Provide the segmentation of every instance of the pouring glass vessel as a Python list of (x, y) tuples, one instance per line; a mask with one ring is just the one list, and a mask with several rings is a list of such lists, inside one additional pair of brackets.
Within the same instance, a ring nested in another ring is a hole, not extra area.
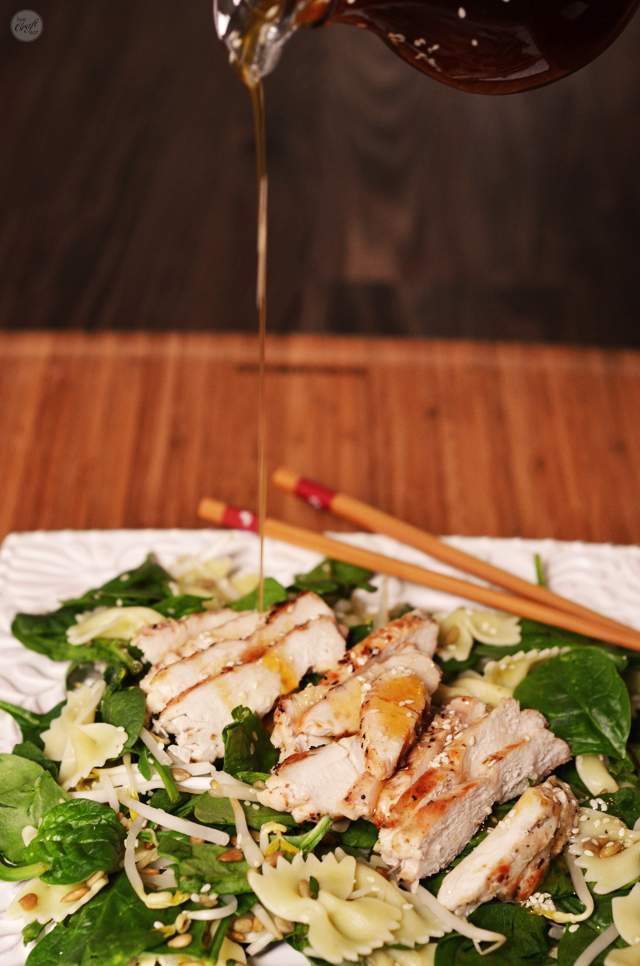
[(463, 91), (496, 94), (511, 93), (543, 86), (572, 73), (589, 63), (610, 45), (629, 22), (640, 0), (214, 0), (214, 20), (218, 36), (228, 49), (231, 62), (247, 82), (253, 85), (275, 67), (283, 44), (301, 25), (316, 26), (342, 22), (366, 28), (376, 33), (398, 56), (433, 78)]

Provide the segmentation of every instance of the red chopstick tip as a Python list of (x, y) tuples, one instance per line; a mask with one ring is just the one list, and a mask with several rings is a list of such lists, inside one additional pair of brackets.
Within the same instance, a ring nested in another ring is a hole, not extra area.
[(221, 524), (230, 528), (258, 532), (259, 526), (257, 515), (250, 511), (237, 509), (219, 501), (207, 498), (203, 498), (200, 502), (198, 508), (198, 515), (203, 518), (215, 523)]
[(300, 476), (284, 468), (279, 468), (273, 473), (272, 480), (278, 488), (295, 495), (305, 500), (316, 509), (331, 509), (331, 503), (338, 493), (309, 479)]

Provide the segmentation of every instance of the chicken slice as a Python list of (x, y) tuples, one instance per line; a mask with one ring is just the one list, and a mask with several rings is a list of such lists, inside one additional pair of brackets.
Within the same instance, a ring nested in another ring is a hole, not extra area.
[(429, 768), (434, 759), (444, 751), (446, 743), (475, 721), (488, 714), (487, 706), (475, 698), (463, 696), (454, 698), (441, 713), (436, 716), (410, 751), (405, 762), (389, 780), (384, 784), (379, 797), (376, 810), (376, 820), (379, 825), (386, 824), (391, 810), (404, 793), (408, 791)]
[[(201, 613), (192, 614), (178, 620), (170, 618), (158, 624), (143, 627), (133, 639), (131, 643), (142, 651), (145, 660), (153, 665), (158, 664), (165, 656), (175, 653), (189, 641), (202, 635), (207, 635), (221, 628), (226, 623), (244, 615), (228, 609), (217, 611), (205, 611)], [(206, 647), (213, 638), (205, 637)]]
[(194, 760), (212, 761), (223, 754), (222, 729), (232, 720), (231, 711), (240, 704), (262, 715), (269, 711), (279, 696), (290, 692), (297, 687), (302, 676), (310, 670), (322, 673), (334, 665), (344, 652), (345, 642), (333, 617), (319, 617), (299, 627), (295, 627), (275, 644), (267, 648), (258, 660), (231, 669), (192, 687), (169, 702), (154, 722), (154, 729), (163, 735), (176, 734), (176, 746), (188, 750)]
[(384, 824), (389, 828), (406, 822), (409, 816), (458, 783), (482, 775), (484, 762), (489, 760), (489, 756), (501, 755), (504, 749), (524, 739), (529, 732), (544, 728), (546, 723), (542, 715), (533, 710), (520, 711), (518, 702), (513, 699), (507, 699), (489, 713), (478, 717), (470, 725), (453, 736), (445, 738), (443, 751), (433, 759), (416, 782), (411, 785), (385, 813)]
[[(522, 736), (499, 751), (467, 762), (467, 768), (459, 772), (459, 780), (454, 783), (443, 783), (439, 792), (412, 803), (402, 815), (395, 806), (391, 816), (396, 820), (379, 832), (383, 859), (388, 865), (399, 868), (399, 877), (409, 882), (435, 873), (449, 864), (468, 842), (491, 809), (494, 803), (508, 800), (524, 791), (529, 781), (536, 781), (570, 758), (569, 747), (545, 728), (540, 727), (535, 730), (527, 728)], [(521, 711), (522, 719), (529, 714)]]
[(563, 849), (571, 834), (578, 810), (578, 804), (567, 785), (552, 777), (542, 784), (526, 790), (514, 807), (489, 835), (444, 878), (437, 898), (445, 907), (459, 915), (466, 916), (480, 904), (496, 898), (506, 901), (522, 902), (531, 895), (544, 876), (551, 860)]
[(407, 645), (397, 653), (378, 663), (372, 663), (363, 671), (332, 687), (301, 716), (299, 723), (299, 730), (313, 736), (340, 736), (356, 733), (360, 728), (362, 703), (373, 684), (380, 676), (393, 672), (405, 674), (410, 672), (424, 683), (426, 693), (431, 694), (437, 688), (440, 678), (440, 671), (430, 658), (416, 650), (412, 645)]
[(317, 595), (310, 591), (304, 591), (291, 601), (273, 605), (270, 609), (264, 625), (258, 628), (255, 635), (256, 642), (266, 643), (270, 644), (278, 640), (296, 627), (302, 626), (315, 619), (321, 617), (330, 618), (335, 626), (335, 615), (331, 608)]
[(201, 682), (216, 676), (227, 669), (256, 660), (264, 653), (268, 645), (255, 643), (252, 638), (245, 640), (222, 641), (212, 645), (204, 650), (197, 650), (191, 655), (166, 666), (153, 675), (149, 674), (141, 680), (140, 686), (146, 694), (146, 703), (148, 711), (152, 714), (158, 714), (172, 699)]
[(393, 668), (382, 675), (371, 685), (363, 705), (360, 727), (361, 740), (367, 771), (380, 781), (390, 778), (399, 762), (415, 739), (416, 732), (428, 703), (428, 694), (425, 682), (407, 670)]
[(307, 752), (292, 755), (276, 767), (266, 783), (266, 789), (257, 794), (261, 803), (281, 811), (290, 811), (295, 820), (299, 822), (318, 818), (324, 814), (354, 818), (359, 817), (363, 795), (373, 779), (369, 775), (369, 780), (358, 794), (355, 804), (347, 801), (351, 791), (363, 778), (365, 771), (364, 756), (358, 735), (343, 738)]
[(317, 703), (326, 693), (328, 689), (328, 685), (314, 685), (310, 684), (301, 691), (281, 697), (277, 702), (273, 717), (274, 725), (271, 736), (271, 743), (280, 749), (280, 757), (281, 761), (293, 754), (303, 752), (327, 743), (329, 738), (311, 736), (301, 731), (300, 726), (301, 719), (306, 710)]
[(408, 644), (413, 644), (417, 650), (429, 657), (433, 656), (437, 644), (438, 626), (435, 620), (424, 611), (415, 610), (389, 623), (350, 649), (337, 668), (328, 673), (322, 683), (337, 684), (344, 682), (354, 673), (362, 671), (370, 661), (381, 660)]
[(149, 677), (170, 664), (178, 661), (219, 642), (231, 640), (244, 640), (255, 632), (266, 620), (266, 615), (253, 611), (239, 613), (233, 618), (220, 626), (191, 638), (176, 651), (168, 654), (149, 671)]

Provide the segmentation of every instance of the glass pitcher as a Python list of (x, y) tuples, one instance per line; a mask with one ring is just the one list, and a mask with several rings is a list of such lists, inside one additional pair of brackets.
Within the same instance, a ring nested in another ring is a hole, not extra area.
[(214, 0), (214, 20), (218, 35), (227, 48), (231, 61), (248, 83), (255, 83), (274, 68), (284, 42), (302, 25), (317, 26), (334, 23), (344, 23), (367, 28), (377, 34), (398, 56), (433, 78), (464, 91), (495, 94), (510, 93), (539, 87), (561, 78), (583, 67), (608, 47), (629, 22), (640, 0)]

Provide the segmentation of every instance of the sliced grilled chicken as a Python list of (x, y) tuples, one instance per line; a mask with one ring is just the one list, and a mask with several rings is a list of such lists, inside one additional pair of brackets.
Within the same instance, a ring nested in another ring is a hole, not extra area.
[(496, 802), (505, 801), (523, 792), (529, 781), (536, 781), (570, 758), (569, 747), (546, 729), (544, 719), (537, 712), (517, 710), (517, 702), (509, 699), (458, 735), (410, 789), (395, 803), (380, 833), (383, 860), (398, 869), (400, 878), (409, 881), (433, 874), (446, 866), (464, 847)]
[(485, 839), (444, 878), (437, 899), (448, 909), (465, 917), (480, 904), (496, 898), (506, 901), (522, 902), (531, 895), (546, 873), (550, 862), (564, 847), (569, 838), (577, 816), (578, 804), (568, 786), (553, 777), (539, 786), (528, 788), (510, 812)]
[(440, 682), (440, 671), (430, 658), (416, 650), (413, 645), (406, 645), (398, 653), (390, 655), (385, 661), (371, 662), (365, 670), (330, 688), (322, 698), (302, 715), (298, 724), (299, 730), (310, 735), (331, 735), (338, 738), (344, 735), (355, 734), (360, 728), (362, 703), (373, 684), (380, 676), (396, 670), (398, 674), (411, 672), (424, 682), (428, 694), (432, 694)]
[(151, 714), (158, 714), (172, 699), (201, 682), (216, 676), (224, 671), (244, 663), (249, 663), (259, 658), (267, 650), (268, 644), (257, 644), (251, 637), (246, 640), (221, 641), (203, 650), (198, 650), (189, 656), (169, 664), (154, 674), (149, 674), (140, 682), (140, 686), (146, 693), (147, 708)]
[[(289, 811), (298, 822), (319, 818), (323, 814), (355, 818), (359, 816), (363, 799), (359, 797), (355, 803), (349, 803), (347, 799), (351, 791), (365, 774), (364, 756), (358, 735), (343, 738), (307, 752), (292, 755), (277, 766), (267, 781), (265, 790), (257, 794), (262, 804), (276, 809)], [(364, 787), (358, 794), (367, 796)]]
[(220, 642), (235, 640), (244, 640), (255, 632), (267, 619), (267, 615), (254, 612), (241, 612), (220, 626), (191, 638), (176, 651), (168, 654), (151, 669), (147, 677), (151, 678), (153, 674), (169, 665)]
[(328, 689), (328, 685), (309, 685), (299, 692), (281, 697), (277, 702), (273, 717), (274, 725), (271, 736), (272, 743), (280, 749), (280, 757), (281, 761), (293, 754), (303, 752), (322, 745), (328, 743), (329, 738), (311, 736), (301, 731), (300, 726), (301, 719), (306, 710), (317, 703), (326, 693)]
[(256, 632), (256, 641), (270, 644), (278, 640), (295, 628), (303, 625), (319, 617), (328, 617), (335, 625), (335, 615), (331, 608), (317, 595), (309, 590), (301, 593), (292, 601), (274, 605), (271, 607), (264, 625), (258, 628)]
[(407, 670), (396, 667), (384, 673), (371, 685), (362, 707), (360, 734), (367, 772), (379, 780), (390, 779), (399, 762), (413, 742), (428, 701), (428, 694), (425, 682)]
[(322, 673), (334, 665), (344, 652), (345, 642), (333, 618), (323, 616), (291, 630), (275, 644), (267, 648), (258, 660), (240, 666), (195, 685), (169, 702), (156, 720), (154, 727), (159, 733), (176, 735), (176, 745), (189, 751), (194, 760), (212, 761), (223, 754), (221, 734), (225, 725), (231, 722), (231, 711), (240, 704), (262, 715), (269, 711), (280, 695), (287, 694), (297, 687), (302, 676), (310, 670)]
[[(208, 646), (214, 638), (212, 632), (217, 631), (226, 623), (242, 616), (229, 609), (217, 611), (207, 611), (190, 615), (179, 620), (170, 618), (156, 625), (144, 626), (133, 639), (131, 643), (142, 651), (146, 661), (154, 666), (168, 655), (176, 652), (194, 638), (205, 634), (203, 646)], [(251, 621), (259, 620), (261, 616), (249, 611)]]
[(364, 670), (370, 661), (383, 660), (407, 644), (413, 644), (417, 650), (429, 657), (433, 656), (437, 644), (438, 626), (435, 620), (424, 611), (415, 610), (389, 623), (349, 650), (337, 668), (327, 673), (322, 683), (339, 684), (346, 680), (353, 674)]
[(455, 697), (441, 713), (436, 716), (410, 751), (405, 762), (383, 786), (378, 801), (376, 811), (376, 820), (379, 825), (386, 824), (391, 810), (405, 792), (407, 792), (430, 767), (435, 758), (441, 754), (454, 737), (475, 721), (489, 713), (487, 706), (477, 699), (470, 697)]

